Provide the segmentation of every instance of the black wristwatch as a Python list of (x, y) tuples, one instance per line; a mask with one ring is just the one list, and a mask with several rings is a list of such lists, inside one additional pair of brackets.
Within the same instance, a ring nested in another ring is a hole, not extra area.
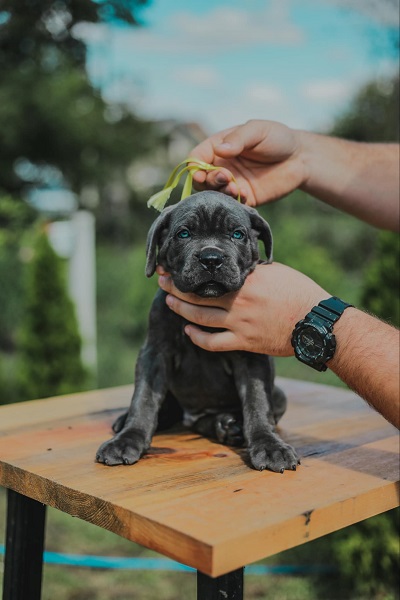
[(327, 369), (326, 362), (330, 360), (334, 355), (336, 347), (336, 339), (334, 334), (332, 333), (334, 325), (341, 316), (346, 308), (354, 306), (343, 301), (336, 297), (332, 297), (322, 301), (309, 312), (303, 320), (299, 321), (296, 325), (292, 335), (291, 342), (297, 359), (315, 369), (319, 371), (324, 371)]

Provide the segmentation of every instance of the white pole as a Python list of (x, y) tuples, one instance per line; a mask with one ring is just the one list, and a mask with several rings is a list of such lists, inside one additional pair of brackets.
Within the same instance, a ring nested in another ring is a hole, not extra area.
[(92, 213), (80, 209), (72, 215), (72, 223), (74, 234), (74, 241), (71, 256), (69, 262), (69, 293), (75, 304), (78, 323), (82, 341), (82, 361), (96, 376), (97, 372), (96, 305), (96, 274), (95, 251), (95, 219)]

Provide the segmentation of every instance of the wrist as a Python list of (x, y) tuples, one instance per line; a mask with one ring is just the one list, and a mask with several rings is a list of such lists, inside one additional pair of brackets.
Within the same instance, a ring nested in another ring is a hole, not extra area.
[(337, 322), (334, 327), (334, 332), (336, 339), (336, 352), (328, 364), (328, 367), (335, 373), (343, 361), (343, 354), (342, 349), (348, 347), (349, 343), (356, 333), (354, 326), (354, 320), (357, 315), (357, 313), (362, 316), (363, 312), (352, 306), (345, 310), (342, 316)]
[(318, 371), (325, 371), (327, 368), (327, 363), (333, 359), (335, 355), (337, 347), (337, 342), (334, 327), (343, 315), (344, 311), (353, 306), (335, 297), (331, 297), (321, 301), (311, 309), (309, 313), (297, 323), (292, 333), (291, 342), (296, 358), (300, 361)]
[(312, 167), (315, 162), (316, 134), (302, 130), (294, 130), (294, 134), (296, 138), (297, 148), (297, 154), (302, 166), (302, 177), (298, 188), (306, 192), (309, 192), (310, 183), (312, 179)]

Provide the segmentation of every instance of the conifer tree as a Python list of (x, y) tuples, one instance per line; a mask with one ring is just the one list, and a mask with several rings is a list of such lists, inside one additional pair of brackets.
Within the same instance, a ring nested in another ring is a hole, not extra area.
[(45, 397), (78, 391), (84, 387), (86, 376), (80, 357), (81, 342), (73, 305), (67, 293), (62, 259), (58, 257), (50, 245), (46, 233), (42, 230), (36, 240), (34, 248), (34, 257), (28, 266), (25, 311), (20, 340), (21, 368), (20, 367), (21, 395), (22, 400)]

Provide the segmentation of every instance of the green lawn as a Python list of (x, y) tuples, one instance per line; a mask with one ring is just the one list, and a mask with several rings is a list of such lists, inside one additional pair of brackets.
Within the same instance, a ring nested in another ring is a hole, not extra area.
[[(188, 572), (110, 570), (67, 566), (45, 565), (44, 571), (42, 600), (196, 600), (196, 574)], [(363, 594), (355, 593), (344, 587), (339, 574), (322, 575), (245, 575), (245, 600), (396, 600), (399, 596), (389, 586), (373, 593)], [(132, 557), (156, 557), (160, 555), (98, 527), (49, 508), (47, 514), (46, 549), (50, 551), (73, 554)], [(312, 565), (319, 564), (332, 565), (334, 559), (331, 552), (332, 544), (341, 534), (337, 533), (262, 561), (261, 564), (276, 565)], [(4, 540), (5, 491), (0, 488), (0, 537)]]
[[(343, 570), (332, 576), (245, 575), (245, 600), (396, 600), (399, 596), (391, 576), (392, 568), (374, 571), (377, 556), (385, 556), (389, 543), (392, 557), (396, 554), (393, 524), (387, 526), (381, 547), (379, 535), (387, 521), (384, 516), (369, 520), (365, 528), (350, 528), (263, 561), (264, 564), (300, 565), (337, 564), (338, 556)], [(157, 286), (156, 277), (148, 281), (144, 276), (144, 249), (141, 245), (130, 249), (99, 245), (97, 256), (98, 310), (98, 388), (132, 383), (134, 379), (134, 366), (139, 346), (144, 337), (148, 310)], [(43, 600), (194, 600), (196, 596), (196, 576), (192, 573), (93, 569), (78, 567), (46, 565), (44, 569)], [(160, 556), (154, 553), (102, 529), (64, 514), (54, 509), (48, 509), (46, 546), (47, 550), (74, 554), (116, 556)], [(311, 269), (322, 269), (328, 279), (336, 278), (338, 293), (347, 300), (356, 302), (360, 286), (360, 277), (326, 267), (328, 258), (322, 253), (316, 253), (306, 264)], [(318, 373), (291, 358), (276, 360), (278, 376), (310, 380), (333, 385), (343, 385), (332, 372)], [(0, 489), (0, 535), (4, 538), (5, 493)], [(363, 553), (366, 544), (370, 561), (366, 566)], [(293, 237), (282, 231), (281, 238), (287, 240)], [(7, 371), (11, 373), (14, 365), (10, 359)]]

